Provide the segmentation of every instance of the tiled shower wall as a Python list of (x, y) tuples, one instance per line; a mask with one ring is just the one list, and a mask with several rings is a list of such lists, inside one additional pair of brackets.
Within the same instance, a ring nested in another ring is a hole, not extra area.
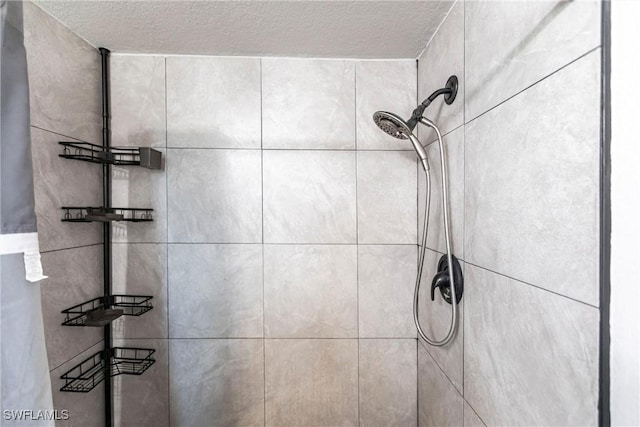
[(113, 145), (148, 145), (166, 154), (163, 172), (114, 168), (114, 204), (155, 208), (155, 223), (114, 228), (117, 287), (130, 293), (153, 293), (156, 308), (148, 315), (119, 324), (117, 333), (127, 342), (159, 349), (156, 366), (141, 378), (118, 378), (117, 416), (121, 425), (186, 426), (217, 425), (417, 425), (417, 348), (411, 305), (416, 262), (416, 157), (410, 145), (392, 139), (376, 129), (370, 116), (380, 108), (408, 115), (416, 101), (416, 62), (249, 58), (112, 55)]
[(44, 272), (49, 278), (40, 282), (45, 333), (55, 409), (68, 409), (71, 418), (68, 423), (60, 421), (58, 425), (103, 426), (103, 394), (101, 386), (89, 394), (59, 392), (62, 382), (59, 377), (76, 364), (102, 348), (102, 329), (62, 327), (63, 316), (59, 311), (100, 295), (102, 291), (102, 234), (100, 225), (61, 223), (61, 206), (97, 206), (101, 204), (101, 170), (99, 166), (60, 158), (58, 141), (86, 141), (101, 144), (100, 60), (96, 50), (32, 3), (24, 1), (24, 31), (29, 73), (32, 150), (36, 209), (40, 244)]
[[(598, 186), (600, 79), (600, 2), (457, 2), (419, 60), (419, 100), (444, 84), (448, 76), (456, 73), (461, 84), (456, 102), (449, 107), (437, 100), (426, 114), (442, 127), (449, 166), (454, 253), (464, 262), (465, 292), (461, 309), (460, 330), (453, 344), (443, 349), (419, 344), (419, 417), (421, 426), (534, 425), (593, 425), (597, 423), (598, 370)], [(436, 179), (425, 279), (430, 280), (444, 245), (439, 200), (438, 144), (428, 146)], [(422, 320), (430, 334), (443, 336), (449, 321), (449, 306), (429, 301), (425, 291), (422, 303)], [(436, 137), (422, 129), (421, 137), (426, 143)], [(424, 192), (424, 180), (420, 178), (419, 190)]]

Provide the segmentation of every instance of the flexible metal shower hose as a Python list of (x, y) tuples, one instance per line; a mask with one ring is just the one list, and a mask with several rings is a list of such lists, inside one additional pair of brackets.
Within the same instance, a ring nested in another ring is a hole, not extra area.
[(422, 117), (420, 121), (423, 124), (434, 129), (437, 134), (440, 154), (442, 182), (442, 200), (448, 268), (449, 280), (451, 295), (451, 321), (449, 329), (446, 336), (441, 340), (432, 339), (427, 336), (422, 329), (419, 318), (419, 294), (422, 278), (426, 248), (428, 229), (428, 222), (430, 206), (431, 186), (431, 178), (428, 164), (426, 158), (422, 165), (426, 178), (426, 188), (425, 208), (422, 237), (418, 260), (418, 269), (415, 288), (413, 306), (413, 312), (414, 322), (421, 338), (425, 340), (428, 344), (435, 346), (443, 346), (452, 341), (457, 331), (458, 322), (457, 309), (457, 298), (454, 283), (450, 228), (446, 156), (441, 134), (437, 126), (426, 118)]

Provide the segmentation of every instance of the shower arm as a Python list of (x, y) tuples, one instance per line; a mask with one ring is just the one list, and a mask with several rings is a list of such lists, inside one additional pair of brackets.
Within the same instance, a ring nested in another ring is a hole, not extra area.
[(447, 80), (445, 87), (439, 89), (435, 91), (413, 110), (411, 117), (407, 122), (408, 126), (413, 130), (423, 117), (424, 112), (429, 105), (439, 96), (443, 95), (445, 103), (449, 105), (453, 102), (457, 94), (458, 86), (458, 78), (454, 75)]

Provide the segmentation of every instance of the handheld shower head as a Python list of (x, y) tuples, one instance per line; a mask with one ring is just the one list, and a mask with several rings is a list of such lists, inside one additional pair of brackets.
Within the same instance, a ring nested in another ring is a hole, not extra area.
[(412, 133), (412, 128), (399, 116), (390, 112), (378, 111), (373, 116), (373, 120), (380, 129), (386, 133), (398, 139), (404, 140), (408, 138), (408, 135)]
[(416, 125), (410, 126), (399, 116), (390, 112), (378, 111), (373, 115), (373, 120), (380, 129), (391, 136), (398, 139), (403, 140), (409, 139), (411, 142), (418, 156), (426, 169), (428, 169), (427, 156), (425, 149), (415, 135), (411, 132)]

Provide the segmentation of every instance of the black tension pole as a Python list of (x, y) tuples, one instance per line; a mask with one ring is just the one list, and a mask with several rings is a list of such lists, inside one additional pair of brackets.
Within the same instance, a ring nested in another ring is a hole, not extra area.
[[(102, 118), (103, 122), (102, 137), (102, 145), (106, 152), (111, 147), (110, 119), (110, 90), (109, 59), (110, 51), (105, 48), (99, 48), (101, 59), (102, 81)], [(104, 326), (104, 359), (107, 363), (104, 364), (105, 374), (105, 387), (104, 394), (105, 416), (105, 427), (112, 427), (113, 422), (112, 407), (112, 385), (111, 372), (112, 336), (111, 323)], [(112, 271), (111, 258), (111, 223), (106, 221), (103, 225), (103, 283), (104, 305), (108, 304), (111, 298)], [(103, 162), (103, 207), (107, 213), (111, 207), (111, 165), (107, 162)]]

